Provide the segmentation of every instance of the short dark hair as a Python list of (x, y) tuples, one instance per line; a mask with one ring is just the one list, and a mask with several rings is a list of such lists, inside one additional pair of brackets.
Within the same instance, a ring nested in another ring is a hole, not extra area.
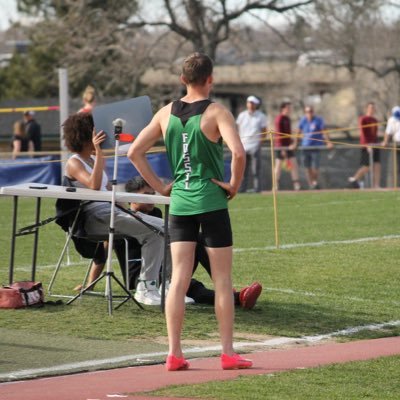
[(126, 192), (129, 192), (134, 193), (144, 188), (145, 187), (150, 187), (150, 186), (141, 176), (137, 176), (131, 179), (126, 182), (125, 187)]
[(213, 68), (213, 62), (209, 56), (203, 53), (195, 52), (187, 57), (184, 61), (182, 67), (182, 75), (184, 79), (186, 84), (199, 85), (204, 85), (208, 77), (212, 76)]
[(78, 152), (82, 151), (84, 144), (92, 140), (92, 136), (94, 125), (93, 118), (90, 113), (76, 113), (68, 117), (62, 125), (63, 129), (63, 137), (65, 141), (65, 144), (68, 149), (73, 152)]
[(292, 105), (291, 104), (291, 102), (289, 101), (285, 101), (280, 104), (280, 109), (281, 111), (288, 106)]

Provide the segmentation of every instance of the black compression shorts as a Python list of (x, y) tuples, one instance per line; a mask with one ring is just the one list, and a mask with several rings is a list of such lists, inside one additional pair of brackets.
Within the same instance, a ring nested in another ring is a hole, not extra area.
[(203, 241), (206, 247), (215, 248), (219, 248), (232, 246), (233, 243), (231, 226), (229, 214), (227, 209), (220, 210), (189, 216), (182, 216), (170, 215), (170, 242), (197, 242), (198, 240), (200, 228), (201, 229)]

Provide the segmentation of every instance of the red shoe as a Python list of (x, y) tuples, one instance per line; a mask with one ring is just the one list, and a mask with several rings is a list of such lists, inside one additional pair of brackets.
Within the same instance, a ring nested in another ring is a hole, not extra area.
[(188, 369), (190, 364), (186, 361), (183, 357), (179, 358), (173, 355), (168, 355), (166, 361), (166, 369), (169, 371), (186, 370)]
[(239, 300), (241, 307), (245, 308), (246, 309), (252, 309), (255, 305), (257, 300), (261, 293), (262, 289), (261, 283), (255, 282), (251, 284), (251, 285), (244, 288), (239, 292)]
[(239, 369), (244, 369), (251, 368), (253, 364), (251, 360), (245, 359), (240, 356), (240, 355), (236, 354), (229, 356), (225, 354), (221, 354), (221, 363), (222, 369), (226, 370)]

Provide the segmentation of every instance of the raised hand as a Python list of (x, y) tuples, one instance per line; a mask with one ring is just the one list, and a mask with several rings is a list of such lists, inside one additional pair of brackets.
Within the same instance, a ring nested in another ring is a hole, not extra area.
[(103, 130), (102, 130), (97, 133), (95, 129), (93, 129), (92, 136), (92, 142), (96, 151), (100, 150), (100, 144), (106, 139), (106, 135)]

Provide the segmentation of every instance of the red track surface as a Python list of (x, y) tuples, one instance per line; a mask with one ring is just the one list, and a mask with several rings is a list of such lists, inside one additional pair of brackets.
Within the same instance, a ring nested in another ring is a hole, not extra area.
[[(272, 350), (254, 353), (247, 355), (254, 361), (254, 368), (249, 370), (229, 371), (220, 370), (219, 358), (209, 358), (190, 360), (191, 367), (188, 371), (172, 372), (166, 372), (164, 365), (160, 365), (125, 368), (49, 378), (0, 384), (0, 400), (108, 400), (113, 398), (138, 399), (157, 399), (153, 397), (135, 395), (135, 393), (157, 389), (172, 385), (197, 383), (211, 381), (233, 379), (240, 375), (265, 374), (299, 368), (310, 368), (329, 364), (371, 359), (379, 357), (400, 354), (400, 337), (389, 338), (342, 343), (326, 344), (300, 348), (293, 348), (281, 350)], [(128, 393), (131, 395), (122, 397)]]

